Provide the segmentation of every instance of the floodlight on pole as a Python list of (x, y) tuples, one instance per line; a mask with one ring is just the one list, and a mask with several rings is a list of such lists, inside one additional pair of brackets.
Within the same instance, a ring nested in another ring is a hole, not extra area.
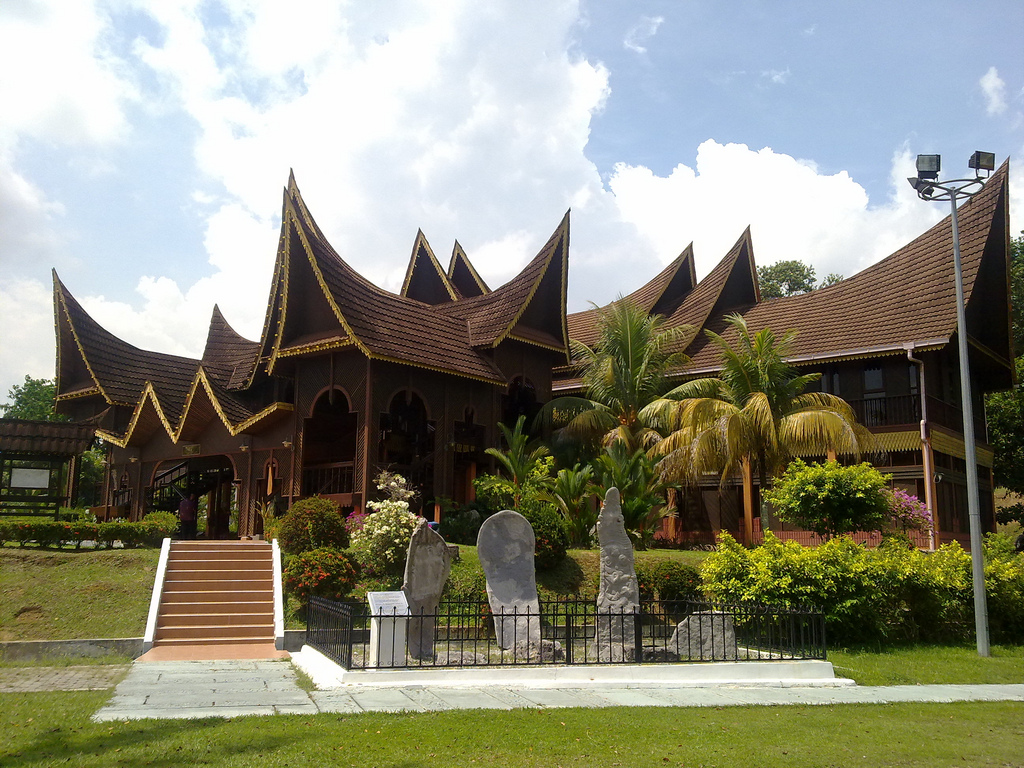
[[(973, 179), (960, 179), (938, 182), (938, 173), (941, 166), (940, 155), (918, 155), (917, 162), (918, 177), (907, 179), (920, 197), (928, 201), (950, 201), (957, 313), (957, 326), (961, 387), (961, 397), (967, 482), (977, 649), (980, 656), (990, 656), (988, 616), (984, 577), (984, 564), (975, 438), (962, 272), (957, 213), (958, 198), (969, 198), (981, 190), (989, 173), (994, 169), (995, 153), (975, 152), (969, 160), (969, 167), (977, 172)], [(981, 175), (984, 170), (986, 179)]]

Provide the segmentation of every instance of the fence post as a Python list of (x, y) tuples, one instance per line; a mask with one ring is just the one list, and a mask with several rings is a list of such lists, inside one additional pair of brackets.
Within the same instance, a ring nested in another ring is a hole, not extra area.
[(573, 664), (574, 624), (574, 610), (567, 601), (563, 605), (564, 609), (565, 627), (565, 660), (567, 664)]
[(638, 606), (633, 608), (634, 644), (634, 656), (636, 663), (643, 663), (643, 628), (641, 619), (642, 615), (641, 608)]

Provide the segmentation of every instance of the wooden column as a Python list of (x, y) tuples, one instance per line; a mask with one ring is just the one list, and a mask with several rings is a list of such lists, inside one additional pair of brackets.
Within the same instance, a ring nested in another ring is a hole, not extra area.
[(750, 546), (753, 544), (753, 522), (755, 502), (754, 495), (752, 464), (748, 458), (742, 461), (741, 468), (743, 487), (743, 510), (744, 514), (743, 527), (743, 536), (745, 545)]

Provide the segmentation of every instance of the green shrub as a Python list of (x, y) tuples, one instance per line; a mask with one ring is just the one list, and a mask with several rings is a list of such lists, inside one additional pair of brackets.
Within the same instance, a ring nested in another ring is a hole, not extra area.
[(345, 529), (344, 520), (336, 503), (322, 497), (312, 497), (295, 502), (280, 522), (277, 535), (281, 547), (284, 552), (291, 555), (297, 555), (310, 550), (320, 548), (344, 549), (348, 544), (348, 535)]
[(145, 543), (151, 546), (160, 546), (164, 538), (171, 538), (178, 532), (180, 523), (177, 515), (168, 511), (157, 511), (147, 514), (143, 519), (142, 524), (148, 526), (145, 535)]
[(799, 458), (789, 464), (784, 473), (765, 494), (765, 498), (773, 507), (779, 518), (825, 537), (830, 537), (856, 531), (879, 531), (891, 521), (890, 498), (885, 485), (891, 477), (883, 475), (868, 463), (850, 466), (845, 466), (833, 461), (808, 465)]
[(565, 521), (554, 505), (539, 498), (537, 494), (528, 490), (523, 497), (520, 512), (530, 523), (534, 531), (536, 543), (535, 556), (535, 566), (537, 570), (548, 570), (560, 564), (566, 556), (569, 544), (569, 536)]
[(642, 598), (669, 601), (702, 597), (702, 582), (699, 570), (693, 566), (675, 560), (659, 559), (653, 560), (637, 561), (636, 566), (637, 577)]
[[(757, 602), (790, 606), (810, 605), (819, 607), (824, 613), (829, 640), (832, 645), (914, 641), (943, 641), (968, 639), (972, 628), (970, 557), (955, 542), (945, 545), (934, 553), (923, 553), (892, 542), (871, 550), (857, 544), (848, 537), (837, 537), (816, 548), (806, 548), (794, 542), (782, 542), (766, 531), (764, 546), (748, 551), (726, 534), (721, 535), (719, 550), (704, 561), (701, 572), (707, 592), (716, 599), (731, 602)], [(1012, 603), (1016, 581), (1010, 569), (1006, 569), (1007, 579), (1001, 593)]]
[(344, 600), (350, 593), (356, 582), (356, 571), (347, 553), (333, 548), (318, 548), (304, 552), (289, 559), (283, 575), (285, 589), (305, 606), (312, 595), (334, 600)]
[(0, 547), (4, 546), (5, 543), (13, 538), (11, 523), (6, 521), (0, 520)]
[(75, 544), (75, 549), (80, 549), (83, 542), (88, 541), (97, 542), (99, 534), (99, 524), (95, 522), (81, 521), (68, 523), (72, 536), (72, 540)]

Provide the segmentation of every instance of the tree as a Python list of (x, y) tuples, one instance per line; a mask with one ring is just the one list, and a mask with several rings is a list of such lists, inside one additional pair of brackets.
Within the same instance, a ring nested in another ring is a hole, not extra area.
[(814, 532), (827, 539), (850, 532), (880, 530), (892, 521), (890, 498), (887, 492), (887, 477), (867, 463), (845, 466), (833, 461), (811, 464), (796, 458), (765, 495), (780, 519)]
[(65, 417), (56, 413), (54, 409), (55, 401), (55, 385), (52, 380), (44, 379), (36, 379), (26, 375), (23, 385), (13, 385), (8, 392), (9, 403), (0, 405), (3, 418), (51, 421), (64, 421)]
[(493, 448), (486, 449), (486, 453), (497, 459), (511, 487), (512, 503), (517, 510), (521, 505), (524, 491), (529, 481), (537, 482), (535, 476), (545, 457), (549, 455), (547, 447), (542, 445), (532, 449), (528, 447), (529, 435), (524, 432), (525, 415), (520, 415), (512, 430), (502, 423), (498, 424), (508, 448), (504, 451)]
[(645, 310), (626, 300), (620, 299), (601, 312), (598, 340), (593, 347), (573, 341), (572, 350), (582, 376), (584, 397), (557, 397), (541, 409), (537, 419), (545, 425), (560, 427), (562, 437), (583, 443), (593, 455), (598, 447), (622, 439), (632, 451), (641, 446), (649, 446), (662, 437), (644, 423), (640, 415), (643, 408), (663, 395), (672, 387), (667, 375), (689, 361), (679, 347), (694, 332), (690, 326), (664, 327), (665, 319), (659, 315), (650, 316)]
[(766, 487), (768, 477), (779, 474), (795, 455), (851, 454), (859, 459), (862, 453), (874, 448), (874, 437), (858, 423), (851, 407), (841, 398), (831, 393), (803, 391), (821, 374), (799, 374), (785, 360), (796, 333), (789, 330), (779, 339), (769, 327), (751, 335), (742, 315), (730, 315), (725, 319), (739, 333), (735, 349), (722, 336), (710, 331), (705, 332), (721, 352), (722, 371), (719, 378), (699, 379), (684, 383), (645, 409), (641, 417), (667, 431), (668, 436), (651, 450), (662, 457), (658, 465), (665, 480), (695, 483), (704, 472), (721, 472), (723, 485), (738, 468), (742, 470), (745, 495), (745, 532), (749, 542), (752, 532), (752, 477), (755, 467), (759, 474), (761, 489)]
[(767, 299), (801, 294), (836, 284), (844, 278), (841, 274), (829, 273), (818, 284), (814, 267), (797, 260), (783, 260), (771, 265), (758, 267), (758, 277), (761, 297)]
[[(1016, 385), (1008, 391), (990, 394), (986, 399), (986, 414), (989, 430), (989, 438), (994, 450), (994, 471), (996, 484), (1018, 494), (1024, 494), (1024, 356), (1018, 356), (1015, 361)], [(1015, 352), (1024, 352), (1024, 232), (1011, 241), (1011, 257), (1010, 286), (1012, 310), (1012, 333)]]
[(565, 468), (558, 471), (550, 490), (541, 495), (553, 504), (565, 520), (570, 546), (588, 549), (592, 542), (593, 530), (597, 522), (598, 511), (591, 503), (592, 495), (593, 466), (577, 464), (570, 469)]
[(598, 475), (598, 484), (602, 498), (612, 486), (619, 489), (624, 526), (628, 535), (638, 549), (646, 549), (653, 539), (659, 522), (667, 513), (665, 494), (665, 485), (657, 469), (656, 462), (641, 448), (631, 452), (625, 441), (618, 440), (609, 445), (604, 454), (595, 459), (594, 466)]

